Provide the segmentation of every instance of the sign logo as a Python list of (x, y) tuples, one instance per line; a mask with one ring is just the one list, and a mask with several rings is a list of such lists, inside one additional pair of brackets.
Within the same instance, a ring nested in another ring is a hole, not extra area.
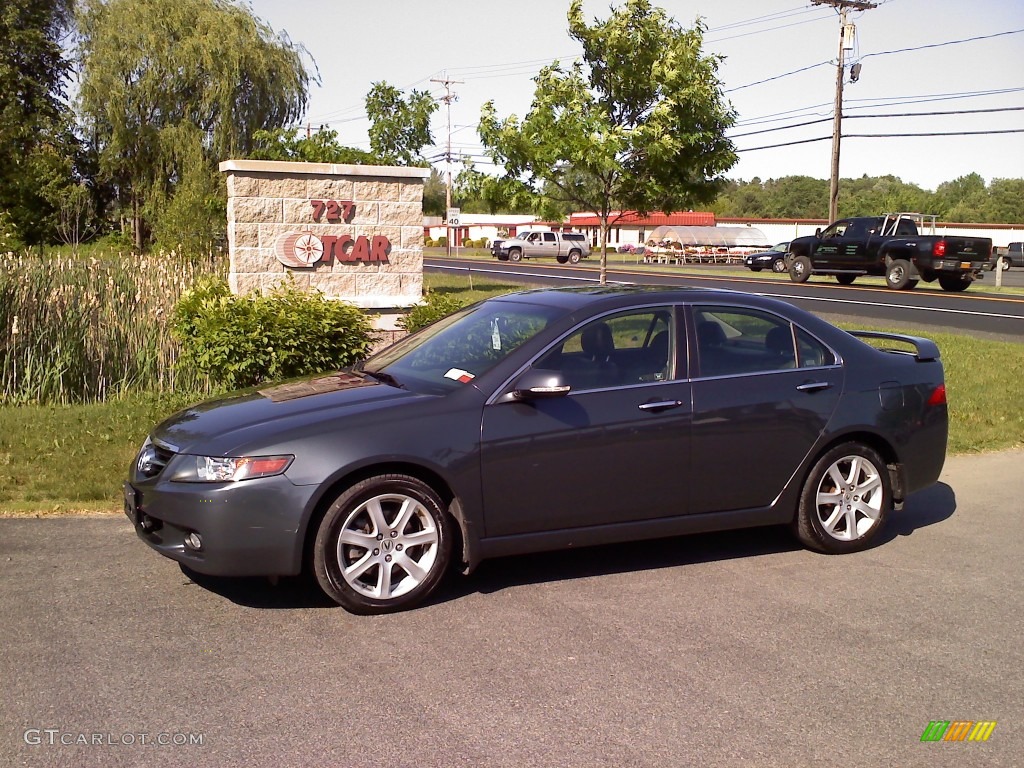
[(278, 238), (275, 247), (275, 254), (280, 261), (287, 266), (299, 268), (312, 266), (324, 256), (324, 244), (320, 238), (311, 233), (286, 233)]
[(954, 741), (987, 741), (992, 734), (998, 721), (930, 721), (919, 739), (923, 742)]

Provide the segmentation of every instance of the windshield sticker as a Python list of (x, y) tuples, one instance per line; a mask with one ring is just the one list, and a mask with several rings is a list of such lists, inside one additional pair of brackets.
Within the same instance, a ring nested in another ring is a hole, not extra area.
[(457, 368), (452, 368), (445, 373), (444, 377), (458, 381), (462, 383), (467, 383), (471, 381), (475, 378), (474, 374)]
[(491, 339), (492, 347), (495, 351), (501, 351), (501, 340), (498, 319), (494, 318), (491, 323), (492, 327)]

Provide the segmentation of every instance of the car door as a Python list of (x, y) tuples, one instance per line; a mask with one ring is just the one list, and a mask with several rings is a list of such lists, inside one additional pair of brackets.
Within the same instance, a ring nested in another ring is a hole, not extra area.
[(484, 408), (481, 435), (481, 470), (486, 537), (503, 536), (661, 518), (686, 513), (689, 459), (690, 383), (674, 372), (687, 370), (680, 358), (676, 314), (672, 307), (660, 306), (621, 312), (582, 324), (542, 354), (530, 368), (543, 371), (558, 371), (572, 387), (568, 395), (521, 402), (492, 402)]
[(544, 232), (542, 235), (542, 249), (540, 255), (555, 258), (558, 254), (558, 250), (559, 246), (556, 234), (553, 232)]
[(762, 508), (772, 504), (822, 433), (837, 405), (842, 387), (843, 371), (835, 354), (823, 343), (778, 315), (753, 308), (722, 306), (695, 306), (692, 311), (692, 340), (696, 350), (693, 374), (692, 476), (701, 480), (691, 486), (690, 512), (700, 513)]

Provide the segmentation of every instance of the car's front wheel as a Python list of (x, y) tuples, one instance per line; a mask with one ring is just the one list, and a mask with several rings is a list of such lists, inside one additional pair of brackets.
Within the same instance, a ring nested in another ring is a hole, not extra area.
[(452, 546), (450, 522), (437, 493), (422, 481), (407, 475), (387, 474), (368, 478), (348, 488), (331, 505), (319, 526), (313, 553), (315, 576), (326, 594), (349, 611), (359, 614), (387, 613), (408, 608), (422, 601), (438, 586), (448, 566)]
[(789, 273), (792, 281), (799, 283), (806, 282), (810, 276), (812, 271), (812, 265), (810, 259), (805, 256), (796, 256), (793, 260), (789, 267)]
[(915, 271), (910, 262), (904, 259), (896, 259), (889, 262), (886, 274), (886, 281), (889, 288), (896, 290), (911, 290), (919, 283), (915, 276)]
[(886, 464), (877, 451), (862, 443), (845, 443), (825, 453), (811, 470), (803, 487), (794, 526), (798, 538), (806, 547), (831, 554), (855, 552), (868, 548), (879, 533), (892, 506), (891, 482)]
[(522, 253), (521, 249), (515, 248), (510, 250), (508, 256), (509, 260), (514, 262), (518, 262), (522, 260)]
[(762, 271), (762, 267), (758, 266), (750, 266), (749, 269), (754, 272), (758, 272)]

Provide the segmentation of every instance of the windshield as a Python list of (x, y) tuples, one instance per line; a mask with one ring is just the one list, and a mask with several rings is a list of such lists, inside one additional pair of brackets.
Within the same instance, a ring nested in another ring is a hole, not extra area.
[(506, 301), (488, 301), (473, 306), (449, 316), (402, 340), (367, 361), (364, 372), (378, 377), (387, 376), (390, 383), (423, 394), (443, 394), (466, 385), (495, 366), (514, 350), (544, 328), (553, 319), (563, 314), (565, 310), (544, 306)]

